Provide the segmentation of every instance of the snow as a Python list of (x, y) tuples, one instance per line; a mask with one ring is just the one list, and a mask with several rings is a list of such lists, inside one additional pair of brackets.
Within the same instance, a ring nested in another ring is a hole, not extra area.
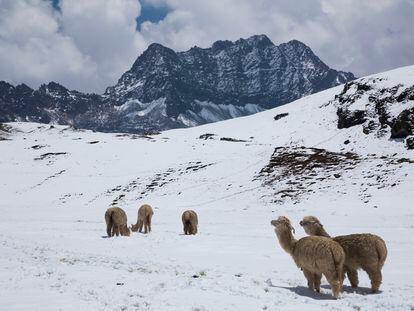
[(141, 117), (145, 116), (149, 114), (153, 111), (157, 112), (166, 117), (166, 109), (165, 98), (161, 98), (147, 103), (143, 103), (138, 100), (129, 100), (124, 104), (120, 106), (114, 106), (119, 111), (126, 113), (126, 117), (131, 118), (135, 116), (139, 116)]
[(193, 105), (198, 108), (198, 112), (196, 113), (191, 110), (187, 110), (185, 113), (181, 113), (176, 119), (181, 122), (187, 126), (195, 126), (199, 124), (203, 124), (208, 123), (226, 120), (226, 119), (235, 118), (253, 114), (265, 110), (258, 105), (249, 103), (243, 106), (237, 106), (230, 104), (225, 105), (223, 104), (216, 104), (211, 102), (205, 101), (200, 101), (196, 100)]
[[(411, 267), (414, 259), (414, 235), (412, 199), (414, 181), (413, 164), (403, 163), (385, 165), (381, 157), (414, 159), (412, 151), (406, 150), (402, 142), (363, 134), (360, 126), (337, 130), (336, 107), (329, 103), (343, 88), (337, 87), (301, 99), (287, 105), (253, 115), (192, 128), (167, 131), (148, 139), (129, 135), (109, 134), (72, 130), (64, 126), (53, 126), (30, 123), (9, 123), (14, 129), (8, 140), (0, 141), (0, 197), (0, 246), (0, 310), (57, 310), (299, 310), (412, 310), (414, 306), (414, 271)], [(314, 215), (320, 218), (328, 232), (335, 235), (369, 231), (382, 236), (387, 243), (389, 255), (383, 271), (383, 283), (379, 294), (370, 294), (368, 276), (359, 271), (360, 287), (356, 290), (351, 289), (347, 280), (340, 299), (333, 300), (325, 279), (321, 294), (308, 291), (304, 277), (291, 258), (282, 250), (269, 223), (280, 215), (288, 216), (296, 229), (296, 238), (306, 235), (297, 223), (306, 215)], [(301, 146), (323, 148), (333, 152), (353, 152), (366, 159), (337, 179), (330, 179), (310, 186), (316, 191), (300, 197), (298, 202), (288, 200), (280, 204), (273, 202), (276, 190), (285, 186), (283, 181), (272, 186), (263, 186), (262, 180), (255, 178), (268, 162), (275, 148), (282, 146), (294, 148)], [(153, 231), (147, 235), (134, 233), (129, 237), (105, 238), (104, 212), (116, 198), (118, 205), (126, 211), (130, 224), (136, 221), (138, 207), (145, 202), (154, 206)], [(377, 75), (385, 78), (379, 85), (414, 85), (414, 65)], [(199, 214), (199, 235), (183, 236), (180, 214), (187, 209), (193, 209)], [(369, 174), (381, 174), (386, 180), (383, 188), (372, 185)], [(213, 139), (199, 139), (200, 134), (214, 133)], [(246, 141), (244, 142), (221, 141), (222, 136)], [(34, 160), (44, 154), (61, 152), (66, 154), (44, 156), (44, 160)], [(201, 164), (209, 166), (193, 171), (187, 167)], [(273, 116), (288, 112), (287, 116), (275, 121)], [(147, 187), (156, 181), (160, 184), (164, 180), (164, 186)]]

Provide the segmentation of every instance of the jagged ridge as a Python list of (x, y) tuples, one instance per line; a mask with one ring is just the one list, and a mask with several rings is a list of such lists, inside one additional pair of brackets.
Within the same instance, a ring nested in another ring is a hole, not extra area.
[(69, 124), (78, 127), (102, 131), (127, 132), (141, 132), (191, 126), (247, 115), (288, 103), (301, 97), (355, 79), (352, 73), (339, 72), (328, 67), (304, 44), (296, 40), (276, 46), (266, 35), (257, 35), (249, 38), (235, 41), (217, 41), (209, 48), (194, 47), (187, 51), (178, 53), (157, 43), (152, 43), (136, 60), (130, 70), (123, 74), (116, 85), (108, 88), (103, 95), (87, 94), (69, 90), (53, 82), (34, 90), (25, 85), (13, 86), (4, 82), (0, 83), (0, 122), (19, 120), (50, 123)]

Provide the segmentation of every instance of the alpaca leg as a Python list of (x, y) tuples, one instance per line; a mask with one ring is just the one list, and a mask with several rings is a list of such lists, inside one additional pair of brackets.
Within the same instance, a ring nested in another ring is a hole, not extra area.
[(380, 269), (373, 269), (369, 268), (365, 270), (369, 276), (369, 277), (371, 281), (371, 288), (373, 293), (379, 292), (378, 291), (382, 281), (382, 274)]
[(107, 224), (107, 229), (106, 230), (108, 237), (111, 237), (112, 235), (112, 231), (111, 233), (112, 229), (112, 224)]
[(149, 232), (151, 232), (151, 216), (149, 216), (148, 219), (148, 224)]
[(358, 283), (359, 283), (357, 270), (353, 269), (347, 268), (347, 275), (352, 287), (354, 288), (358, 287)]
[(322, 274), (315, 274), (313, 275), (314, 283), (314, 287), (316, 291), (317, 292), (319, 293), (320, 292), (320, 288), (321, 282)]
[(186, 236), (189, 232), (188, 231), (188, 225), (186, 224), (184, 224), (184, 232)]
[(312, 290), (313, 292), (314, 288), (314, 277), (313, 273), (310, 272), (306, 270), (303, 270), (304, 275), (307, 280), (308, 284), (308, 288)]
[(143, 226), (143, 221), (141, 220), (139, 220), (139, 231), (141, 234)]
[(144, 233), (148, 233), (148, 225), (146, 220), (145, 219), (143, 223), (144, 225)]

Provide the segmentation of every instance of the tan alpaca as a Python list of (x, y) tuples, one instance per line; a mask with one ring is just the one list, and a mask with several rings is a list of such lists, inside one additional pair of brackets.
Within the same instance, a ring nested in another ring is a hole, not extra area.
[(308, 287), (312, 290), (320, 291), (321, 276), (324, 275), (331, 286), (332, 293), (335, 298), (338, 298), (342, 285), (341, 280), (343, 265), (345, 258), (345, 254), (341, 246), (330, 238), (322, 237), (306, 237), (296, 240), (293, 235), (294, 230), (288, 218), (281, 216), (276, 220), (272, 220), (271, 223), (275, 228), (275, 232), (278, 238), (280, 244), (283, 249), (292, 256), (297, 266), (302, 269), (308, 282)]
[(187, 236), (187, 234), (193, 235), (197, 234), (198, 218), (198, 217), (195, 211), (191, 210), (186, 210), (188, 211), (183, 212), (182, 217), (182, 221), (184, 228), (184, 232)]
[[(367, 272), (371, 281), (371, 286), (372, 292), (378, 292), (382, 279), (382, 275), (381, 271), (387, 256), (387, 248), (383, 239), (376, 235), (366, 233), (362, 234), (353, 234), (334, 237), (333, 240), (339, 243), (343, 248), (346, 254), (346, 258), (344, 266), (344, 270), (342, 278), (344, 278), (346, 273), (350, 281), (352, 287), (358, 287), (358, 275), (357, 270), (362, 269)], [(325, 230), (323, 226), (317, 218), (313, 216), (308, 216), (303, 218), (300, 224), (308, 235), (315, 236), (320, 236), (331, 237)]]
[(121, 208), (117, 207), (111, 207), (113, 208), (108, 208), (106, 212), (105, 213), (105, 219), (107, 227), (107, 235), (110, 237), (115, 235), (118, 236), (121, 234), (121, 236), (130, 236), (130, 230), (127, 226), (127, 218), (126, 214)]
[(153, 210), (151, 206), (147, 204), (145, 204), (140, 207), (138, 211), (138, 215), (136, 224), (131, 226), (131, 228), (133, 232), (138, 232), (136, 231), (142, 232), (143, 226), (144, 228), (144, 233), (152, 232), (151, 231), (151, 221), (153, 214)]

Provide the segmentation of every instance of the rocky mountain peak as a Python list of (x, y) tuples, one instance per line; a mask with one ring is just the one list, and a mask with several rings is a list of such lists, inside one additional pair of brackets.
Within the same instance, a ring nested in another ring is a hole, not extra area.
[(273, 42), (265, 35), (263, 34), (259, 35), (254, 35), (250, 37), (245, 40), (249, 45), (257, 47), (262, 49), (269, 46), (274, 46)]
[(42, 84), (39, 89), (38, 91), (42, 93), (48, 93), (57, 95), (61, 94), (65, 94), (69, 92), (69, 90), (63, 86), (58, 83), (52, 81), (47, 84)]
[[(177, 52), (158, 43), (153, 43), (136, 59), (131, 68), (123, 74), (115, 85), (107, 88), (104, 95), (84, 94), (69, 90), (55, 82), (40, 86), (38, 91), (31, 90), (23, 94), (0, 85), (0, 117), (3, 110), (6, 117), (0, 120), (17, 119), (40, 120), (34, 116), (42, 115), (41, 120), (49, 120), (97, 130), (117, 132), (144, 132), (148, 130), (163, 130), (172, 128), (193, 126), (247, 115), (285, 104), (302, 97), (354, 79), (352, 73), (342, 72), (331, 69), (318, 58), (309, 47), (296, 39), (276, 46), (267, 36), (262, 34), (235, 41), (222, 40), (214, 42), (211, 47), (203, 48), (195, 46), (187, 51)], [(21, 102), (20, 109), (15, 109), (13, 102)], [(30, 114), (25, 113), (28, 106), (31, 110)]]

